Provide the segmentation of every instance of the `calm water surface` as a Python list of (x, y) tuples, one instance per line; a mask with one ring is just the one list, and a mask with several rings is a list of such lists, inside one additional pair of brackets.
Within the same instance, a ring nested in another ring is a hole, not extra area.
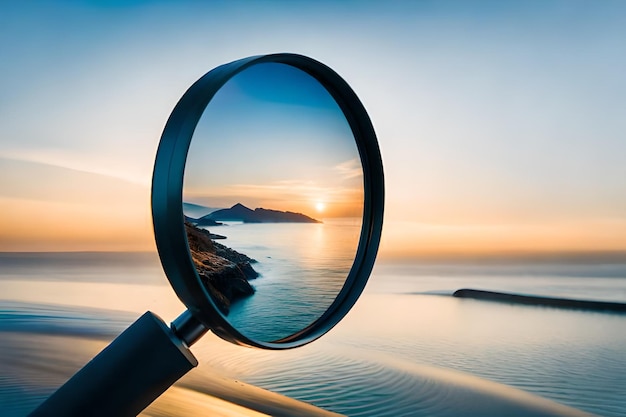
[(247, 336), (269, 341), (290, 335), (308, 326), (325, 312), (340, 291), (349, 272), (355, 255), (360, 233), (360, 219), (327, 220), (321, 224), (298, 223), (250, 224), (240, 223), (228, 223), (224, 226), (210, 228), (212, 232), (228, 236), (220, 242), (255, 259), (254, 268), (261, 276), (250, 282), (256, 290), (254, 295), (234, 303), (228, 316), (229, 320)]
[[(626, 268), (622, 262), (603, 263), (516, 263), (492, 264), (448, 262), (379, 263), (361, 300), (343, 322), (320, 341), (299, 349), (285, 352), (269, 352), (231, 346), (208, 335), (193, 348), (201, 364), (196, 373), (219, 372), (341, 413), (365, 416), (396, 415), (438, 415), (432, 404), (455, 400), (443, 389), (428, 391), (411, 369), (417, 363), (462, 371), (525, 390), (562, 403), (604, 416), (626, 416), (626, 315), (504, 304), (456, 298), (446, 295), (461, 287), (591, 299), (626, 301)], [(111, 338), (147, 308), (164, 315), (167, 321), (183, 310), (165, 281), (155, 255), (105, 255), (91, 254), (27, 255), (1, 254), (0, 259), (0, 331), (66, 334)], [(0, 375), (0, 406), (7, 415), (23, 415), (27, 412), (19, 399), (28, 392), (24, 380)], [(36, 369), (23, 372), (31, 381), (38, 379)], [(253, 284), (258, 285), (269, 276), (264, 275)], [(14, 355), (16, 351), (4, 351), (0, 355)]]

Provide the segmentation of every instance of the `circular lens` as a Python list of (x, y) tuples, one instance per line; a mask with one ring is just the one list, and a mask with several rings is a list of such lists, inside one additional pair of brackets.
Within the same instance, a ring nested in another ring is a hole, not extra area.
[(280, 340), (302, 330), (321, 317), (337, 297), (347, 278), (356, 254), (361, 230), (364, 199), (362, 166), (352, 131), (341, 109), (326, 89), (310, 75), (294, 67), (278, 63), (262, 63), (246, 69), (229, 80), (216, 94), (206, 108), (195, 130), (188, 154), (183, 186), (183, 208), (187, 238), (195, 269), (212, 300), (229, 322), (246, 336), (264, 341)]
[(330, 329), (346, 314), (361, 293), (373, 265), (382, 229), (383, 195), (382, 166), (376, 138), (364, 108), (349, 86), (329, 68), (309, 58), (289, 53), (243, 59), (214, 69), (195, 83), (180, 100), (169, 119), (159, 145), (153, 179), (153, 216), (157, 245), (165, 271), (177, 294), (196, 318), (223, 338), (239, 343), (268, 348), (287, 348), (310, 342)]

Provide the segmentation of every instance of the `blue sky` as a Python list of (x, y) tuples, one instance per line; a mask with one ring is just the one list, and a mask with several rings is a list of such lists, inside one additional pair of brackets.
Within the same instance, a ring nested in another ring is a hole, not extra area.
[(261, 207), (328, 217), (358, 217), (362, 215), (363, 184), (358, 151), (349, 125), (337, 103), (320, 83), (304, 72), (287, 65), (266, 63), (253, 66), (236, 75), (222, 87), (208, 105), (195, 130), (187, 158), (183, 195), (185, 201), (212, 207), (230, 207), (238, 202), (253, 208)]
[[(422, 251), (471, 248), (538, 249), (626, 249), (626, 54), (626, 3), (615, 1), (445, 2), (132, 2), (60, 2), (17, 2), (3, 5), (0, 21), (0, 168), (6, 173), (0, 181), (0, 199), (5, 220), (0, 229), (21, 228), (25, 237), (19, 247), (13, 246), (17, 230), (0, 236), (0, 250), (44, 248), (36, 239), (46, 229), (51, 243), (56, 235), (52, 225), (64, 221), (63, 208), (89, 222), (119, 222), (131, 214), (118, 233), (96, 239), (68, 238), (64, 248), (151, 248), (148, 186), (159, 135), (176, 101), (191, 83), (215, 66), (250, 55), (285, 51), (309, 55), (331, 66), (350, 83), (368, 109), (377, 131), (386, 168), (388, 198), (384, 250), (406, 256)], [(122, 213), (93, 210), (110, 200), (92, 198), (79, 206), (67, 191), (39, 195), (34, 183), (48, 189), (59, 184), (58, 169), (65, 169), (78, 179), (91, 174), (113, 179), (103, 196), (120, 189), (120, 195), (138, 195)], [(42, 218), (39, 231), (20, 219), (22, 212), (56, 212), (56, 218)], [(15, 167), (22, 161), (41, 164), (47, 174), (31, 180), (22, 174), (34, 170)], [(7, 183), (9, 178), (31, 183), (18, 198)], [(122, 237), (129, 223), (142, 225), (132, 229), (134, 237)], [(407, 253), (392, 248), (411, 246)]]

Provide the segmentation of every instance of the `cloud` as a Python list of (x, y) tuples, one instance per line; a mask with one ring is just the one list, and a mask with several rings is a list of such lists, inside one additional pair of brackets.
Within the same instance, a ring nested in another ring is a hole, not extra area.
[(343, 162), (335, 166), (334, 169), (339, 175), (343, 179), (347, 179), (358, 178), (363, 175), (361, 162), (358, 158), (354, 158)]

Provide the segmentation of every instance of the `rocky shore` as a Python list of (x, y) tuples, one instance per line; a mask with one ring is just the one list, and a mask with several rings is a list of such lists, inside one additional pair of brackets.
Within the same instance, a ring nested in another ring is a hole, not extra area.
[(253, 295), (255, 291), (248, 281), (259, 276), (252, 266), (256, 260), (212, 240), (216, 238), (224, 238), (223, 236), (213, 235), (209, 231), (195, 227), (190, 222), (185, 222), (185, 228), (194, 265), (203, 283), (217, 306), (224, 314), (228, 314), (231, 304), (235, 301)]

